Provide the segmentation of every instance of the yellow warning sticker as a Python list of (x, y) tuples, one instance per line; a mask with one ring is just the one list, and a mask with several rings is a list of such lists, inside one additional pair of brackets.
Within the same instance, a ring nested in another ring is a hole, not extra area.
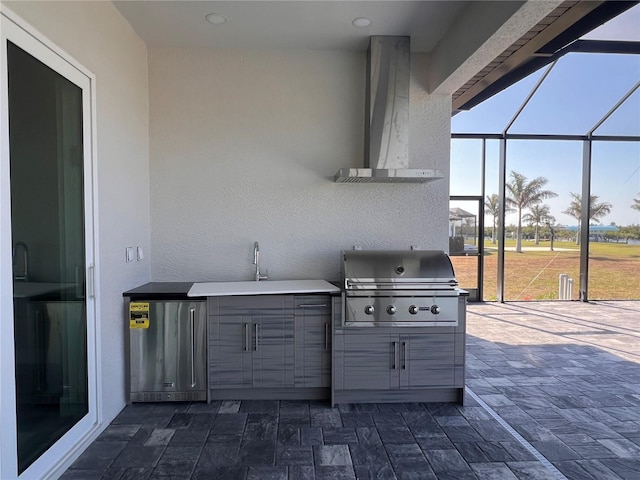
[(149, 309), (149, 303), (147, 302), (131, 302), (130, 305), (130, 311), (133, 312), (146, 312), (148, 315)]
[(149, 319), (147, 318), (145, 319), (131, 319), (130, 322), (130, 329), (148, 329), (149, 327)]
[(149, 302), (130, 302), (130, 329), (149, 329)]

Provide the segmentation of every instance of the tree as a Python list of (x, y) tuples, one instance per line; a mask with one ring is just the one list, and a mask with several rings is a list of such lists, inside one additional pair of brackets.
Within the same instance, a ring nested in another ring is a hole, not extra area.
[(528, 182), (526, 177), (519, 173), (512, 171), (510, 175), (511, 179), (506, 185), (509, 195), (506, 199), (507, 204), (515, 208), (518, 215), (516, 247), (516, 252), (522, 253), (522, 215), (524, 210), (542, 202), (543, 200), (557, 196), (556, 192), (542, 189), (549, 181), (543, 177), (538, 177)]
[[(485, 212), (493, 217), (493, 221), (492, 236), (492, 244), (496, 244), (497, 234), (498, 221), (500, 213), (499, 196), (496, 194), (487, 195), (485, 202)], [(506, 205), (505, 209), (506, 213), (515, 211)]]
[(497, 222), (499, 215), (499, 196), (496, 194), (487, 195), (485, 202), (485, 211), (492, 216), (493, 220), (492, 237), (492, 244), (496, 244), (496, 236)]
[[(599, 223), (600, 219), (610, 213), (612, 208), (612, 204), (608, 202), (604, 202), (598, 203), (599, 196), (595, 195), (590, 195), (589, 202), (589, 225), (592, 221), (598, 223)], [(571, 197), (572, 199), (569, 208), (562, 212), (577, 219), (578, 223), (578, 231), (576, 237), (576, 244), (579, 244), (580, 240), (580, 230), (582, 215), (582, 199), (580, 194), (570, 192)]]
[(638, 198), (634, 198), (633, 202), (634, 202), (631, 206), (632, 209), (639, 210), (640, 212), (640, 195)]
[(540, 225), (549, 223), (547, 221), (551, 216), (549, 207), (546, 205), (535, 204), (530, 209), (530, 213), (523, 215), (522, 219), (526, 222), (533, 224), (535, 228), (535, 245), (539, 245), (539, 231)]
[(553, 216), (549, 215), (544, 219), (545, 224), (549, 230), (550, 234), (550, 251), (554, 251), (555, 231), (554, 225), (557, 219)]

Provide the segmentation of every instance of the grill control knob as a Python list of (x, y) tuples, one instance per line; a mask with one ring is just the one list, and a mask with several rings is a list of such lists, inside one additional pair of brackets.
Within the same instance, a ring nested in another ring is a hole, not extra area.
[(364, 308), (364, 313), (368, 315), (372, 315), (374, 312), (375, 311), (374, 306), (370, 305), (366, 305)]
[(409, 313), (413, 315), (418, 314), (420, 308), (415, 305), (411, 305), (409, 308)]
[(393, 315), (397, 312), (397, 308), (393, 305), (391, 305), (387, 307), (387, 312), (389, 315)]
[(433, 305), (430, 310), (432, 314), (436, 315), (440, 313), (440, 307), (436, 305)]

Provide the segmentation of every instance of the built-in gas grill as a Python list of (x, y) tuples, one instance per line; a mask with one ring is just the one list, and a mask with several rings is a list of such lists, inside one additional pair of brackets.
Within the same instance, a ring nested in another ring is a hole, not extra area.
[(353, 250), (342, 252), (343, 305), (344, 326), (409, 326), (458, 326), (459, 310), (457, 282), (450, 259), (443, 251), (410, 250), (402, 251)]

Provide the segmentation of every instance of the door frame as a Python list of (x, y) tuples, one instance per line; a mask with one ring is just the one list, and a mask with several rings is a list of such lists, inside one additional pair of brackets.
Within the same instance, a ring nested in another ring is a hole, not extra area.
[[(477, 202), (478, 206), (477, 238), (478, 248), (476, 254), (462, 253), (456, 254), (449, 251), (449, 256), (456, 256), (477, 257), (477, 288), (473, 289), (467, 288), (469, 295), (468, 301), (479, 302), (483, 302), (484, 262), (484, 231), (485, 227), (484, 220), (485, 215), (484, 194), (483, 188), (483, 195), (451, 195), (448, 202), (457, 201), (464, 201)], [(459, 287), (464, 289), (464, 286)]]
[(88, 413), (18, 477), (17, 465), (16, 392), (12, 376), (5, 375), (0, 383), (0, 478), (57, 478), (98, 434), (103, 428), (100, 353), (100, 344), (96, 333), (100, 330), (99, 297), (97, 209), (96, 92), (96, 76), (84, 67), (71, 56), (37, 31), (9, 9), (0, 4), (0, 122), (0, 285), (2, 293), (0, 300), (0, 370), (11, 373), (15, 370), (13, 312), (12, 248), (8, 127), (8, 96), (7, 39), (82, 89), (84, 182), (84, 212), (87, 337)]

